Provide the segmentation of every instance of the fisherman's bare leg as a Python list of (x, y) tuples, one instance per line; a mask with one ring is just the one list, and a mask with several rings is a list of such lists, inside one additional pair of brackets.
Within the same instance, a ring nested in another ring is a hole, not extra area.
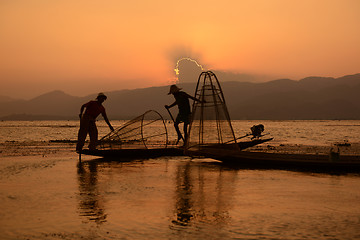
[(176, 131), (178, 136), (178, 138), (176, 142), (176, 144), (178, 144), (181, 138), (182, 139), (183, 138), (181, 133), (179, 129), (179, 125), (178, 127), (179, 123), (177, 122), (175, 122), (174, 125)]
[(86, 137), (88, 133), (89, 126), (89, 122), (88, 118), (85, 117), (87, 116), (83, 116), (80, 121), (80, 127), (78, 133), (78, 139), (76, 149), (77, 152), (80, 152), (82, 149), (84, 145)]
[(91, 121), (89, 124), (89, 132), (90, 140), (89, 149), (91, 150), (95, 150), (96, 148), (98, 137), (98, 131), (96, 126), (95, 121)]
[(188, 133), (187, 130), (188, 124), (186, 123), (185, 122), (183, 127), (185, 139), (184, 140), (184, 145), (186, 142), (188, 137)]

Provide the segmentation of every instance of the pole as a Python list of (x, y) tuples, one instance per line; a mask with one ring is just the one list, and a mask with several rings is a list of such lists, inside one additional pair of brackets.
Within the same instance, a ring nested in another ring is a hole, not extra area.
[(239, 137), (229, 141), (228, 141), (223, 144), (226, 144), (239, 139), (252, 135), (250, 134), (246, 134), (246, 135)]
[(167, 110), (173, 122), (175, 123), (175, 121), (169, 109), (170, 108), (165, 107)]

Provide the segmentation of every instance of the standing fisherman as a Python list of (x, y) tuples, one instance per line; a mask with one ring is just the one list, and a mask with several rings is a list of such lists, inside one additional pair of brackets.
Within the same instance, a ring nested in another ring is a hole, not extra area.
[[(78, 140), (76, 148), (76, 152), (81, 152), (84, 145), (87, 134), (89, 133), (90, 139), (89, 150), (95, 150), (98, 138), (98, 131), (95, 123), (97, 116), (101, 113), (105, 121), (108, 125), (111, 131), (115, 130), (111, 125), (107, 117), (105, 109), (102, 104), (107, 98), (103, 93), (99, 93), (95, 101), (90, 101), (82, 105), (79, 116), (80, 118), (80, 128), (78, 134)], [(85, 114), (82, 113), (86, 107)]]
[(187, 137), (187, 128), (190, 122), (191, 118), (191, 112), (190, 107), (189, 98), (195, 101), (199, 101), (200, 103), (200, 100), (196, 98), (191, 96), (185, 92), (181, 91), (180, 92), (181, 88), (179, 88), (175, 85), (171, 85), (168, 95), (172, 93), (175, 99), (175, 102), (170, 105), (165, 105), (165, 108), (168, 109), (176, 105), (178, 105), (178, 109), (179, 111), (175, 121), (174, 122), (174, 126), (176, 130), (178, 137), (176, 144), (183, 138), (181, 133), (179, 129), (179, 123), (183, 122), (184, 124), (183, 129), (185, 137), (184, 142), (185, 144)]

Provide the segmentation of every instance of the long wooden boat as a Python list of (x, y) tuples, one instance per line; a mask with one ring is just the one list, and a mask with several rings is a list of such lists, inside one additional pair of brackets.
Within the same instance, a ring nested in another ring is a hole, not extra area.
[[(136, 148), (130, 149), (126, 148), (122, 149), (105, 149), (93, 150), (83, 149), (81, 153), (82, 154), (103, 157), (107, 158), (126, 159), (138, 159), (154, 158), (164, 156), (181, 156), (185, 155), (183, 147), (172, 146), (165, 148), (159, 148), (145, 149), (147, 148), (137, 149)], [(244, 149), (266, 142), (272, 140), (272, 138), (267, 139), (255, 139), (257, 140), (238, 142), (237, 144), (240, 149)], [(227, 148), (231, 149), (234, 146), (231, 144), (225, 144), (221, 145), (217, 144), (215, 145), (224, 149)]]
[(191, 156), (199, 156), (211, 158), (221, 161), (225, 164), (235, 166), (247, 168), (266, 169), (276, 169), (299, 170), (322, 172), (351, 172), (360, 173), (360, 156), (356, 155), (345, 155), (337, 154), (333, 155), (331, 154), (327, 155), (323, 154), (303, 154), (271, 153), (251, 151), (238, 151), (216, 148), (203, 148), (194, 150), (188, 149), (185, 153)]
[(229, 149), (227, 150), (234, 149), (243, 150), (260, 144), (273, 140), (273, 138), (269, 138), (265, 139), (256, 139), (248, 141), (243, 141), (231, 144), (232, 143), (216, 144), (211, 144), (203, 145), (202, 148), (205, 149), (209, 148), (224, 149)]

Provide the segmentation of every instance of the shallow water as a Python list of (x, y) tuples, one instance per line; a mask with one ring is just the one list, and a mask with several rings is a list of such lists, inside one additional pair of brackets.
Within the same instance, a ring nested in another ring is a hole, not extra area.
[(2, 158), (0, 164), (0, 198), (2, 205), (0, 212), (0, 232), (3, 239), (206, 239), (360, 239), (360, 176), (356, 175), (337, 176), (333, 175), (271, 170), (261, 170), (230, 169), (208, 159), (191, 159), (187, 157), (164, 157), (150, 160), (125, 162), (109, 161), (88, 157), (79, 165), (76, 156), (48, 157), (22, 157)]
[[(50, 153), (46, 150), (51, 140), (75, 140), (78, 128), (78, 121), (38, 121), (30, 122), (2, 121), (0, 125), (0, 142), (5, 147), (15, 140), (15, 146), (21, 147), (23, 142), (37, 142), (33, 145), (29, 143), (21, 155), (33, 152), (39, 154), (34, 156), (18, 156), (6, 157), (0, 153), (0, 200), (2, 204), (0, 211), (0, 239), (218, 239), (360, 239), (360, 175), (335, 175), (274, 170), (255, 170), (228, 168), (210, 159), (191, 159), (187, 157), (165, 157), (154, 159), (124, 162), (104, 160), (86, 156), (80, 165), (72, 145), (56, 146), (63, 150)], [(248, 133), (252, 125), (261, 123), (265, 125), (265, 132), (276, 138), (270, 144), (287, 143), (291, 144), (328, 145), (346, 140), (351, 143), (360, 143), (360, 121), (234, 121), (233, 126), (237, 137)], [(103, 121), (98, 122), (100, 136), (107, 134), (109, 130)], [(175, 137), (171, 122), (167, 122), (170, 139)], [(121, 126), (125, 121), (113, 121), (113, 125)]]

